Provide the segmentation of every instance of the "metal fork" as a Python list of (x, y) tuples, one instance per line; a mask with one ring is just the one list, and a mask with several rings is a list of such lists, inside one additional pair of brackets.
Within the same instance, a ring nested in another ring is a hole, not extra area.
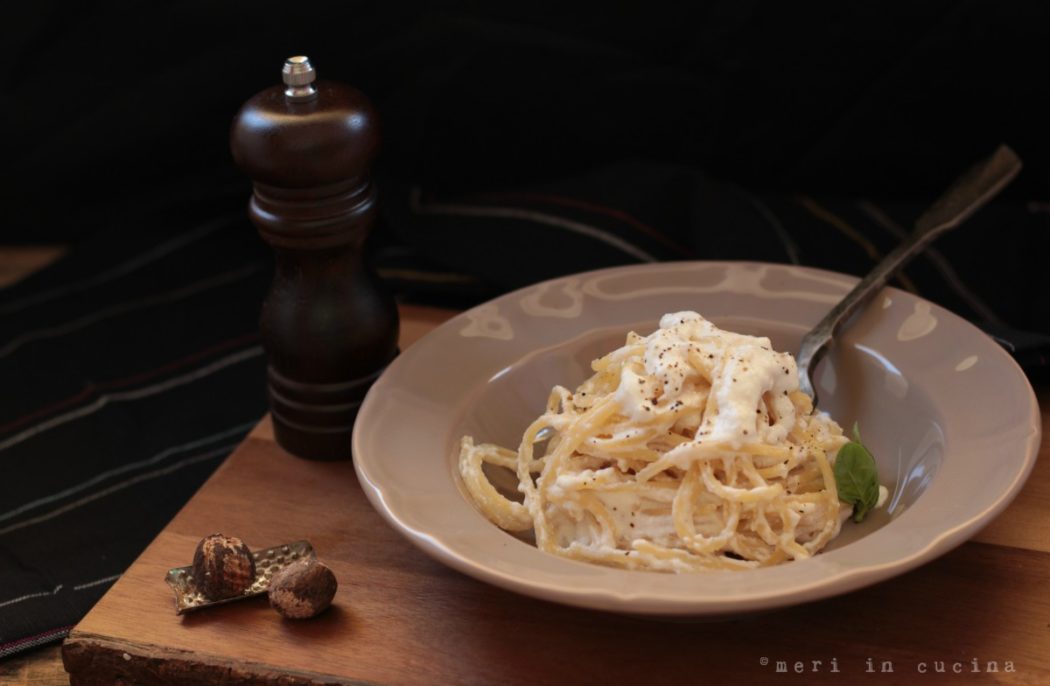
[(818, 400), (812, 377), (818, 363), (841, 326), (868, 303), (898, 270), (919, 253), (939, 235), (961, 224), (996, 195), (1017, 176), (1022, 166), (1020, 158), (1006, 145), (1000, 145), (988, 159), (972, 168), (952, 184), (949, 188), (916, 222), (913, 233), (880, 261), (803, 339), (797, 357), (800, 385), (800, 389), (811, 397), (815, 407)]

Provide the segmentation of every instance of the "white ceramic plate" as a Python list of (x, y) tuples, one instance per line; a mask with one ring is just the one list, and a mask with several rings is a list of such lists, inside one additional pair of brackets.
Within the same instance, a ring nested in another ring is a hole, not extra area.
[(542, 412), (549, 389), (557, 383), (572, 388), (590, 375), (589, 361), (621, 344), (626, 331), (651, 332), (664, 312), (693, 309), (727, 330), (770, 336), (777, 349), (795, 352), (802, 335), (857, 281), (853, 277), (812, 269), (773, 264), (694, 262), (612, 268), (549, 281), (505, 295), (457, 316), (402, 353), (370, 390), (356, 420), (352, 449), (358, 476), (368, 498), (389, 523), (428, 554), (462, 572), (504, 588), (556, 602), (625, 613), (670, 616), (720, 616), (786, 606), (842, 593), (892, 577), (941, 555), (973, 535), (1000, 512), (1018, 492), (1034, 464), (1041, 424), (1035, 396), (1022, 371), (996, 343), (963, 319), (920, 298), (888, 287), (842, 336), (818, 370), (820, 405), (845, 427), (858, 421), (878, 463), (881, 481), (891, 489), (889, 505), (859, 525), (849, 522), (828, 549), (814, 558), (756, 570), (676, 575), (615, 569), (564, 559), (541, 551), (490, 524), (469, 501), (455, 468), (460, 436), (516, 447), (526, 425)]

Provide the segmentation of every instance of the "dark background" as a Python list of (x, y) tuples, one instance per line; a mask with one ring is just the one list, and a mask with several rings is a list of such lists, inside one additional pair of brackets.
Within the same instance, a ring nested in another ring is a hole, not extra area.
[(1005, 139), (1026, 159), (1027, 170), (1010, 195), (1027, 199), (1046, 196), (1050, 9), (1042, 2), (944, 1), (897, 3), (793, 3), (726, 0), (720, 2), (648, 3), (627, 9), (612, 4), (345, 2), (283, 4), (252, 2), (41, 2), (22, 5), (26, 19), (7, 23), (3, 155), (6, 238), (33, 242), (77, 238), (90, 228), (91, 211), (173, 193), (187, 184), (215, 189), (244, 182), (232, 166), (227, 143), (229, 122), (249, 95), (276, 82), (284, 56), (309, 53), (322, 76), (350, 82), (371, 96), (382, 114), (386, 142), (379, 172), (383, 180), (450, 192), (493, 190), (585, 173), (603, 165), (640, 160), (690, 166), (759, 192), (804, 192), (924, 202), (965, 166)]
[[(795, 3), (725, 0), (663, 3), (345, 2), (280, 4), (265, 2), (40, 2), (20, 7), (27, 17), (8, 23), (2, 162), (3, 242), (78, 242), (110, 232), (112, 242), (169, 234), (244, 205), (251, 188), (228, 154), (229, 125), (242, 101), (278, 81), (282, 60), (291, 54), (310, 54), (321, 77), (352, 83), (374, 99), (383, 120), (384, 148), (376, 168), (384, 213), (373, 242), (376, 263), (402, 299), (464, 307), (513, 287), (573, 271), (634, 261), (617, 250), (512, 222), (422, 221), (408, 210), (411, 189), (446, 202), (501, 193), (556, 193), (629, 215), (662, 240), (644, 248), (659, 259), (786, 259), (752, 199), (761, 200), (793, 236), (801, 263), (858, 274), (869, 270), (873, 257), (799, 209), (798, 193), (843, 206), (841, 216), (884, 253), (899, 239), (858, 216), (857, 202), (875, 200), (903, 228), (960, 172), (1003, 141), (1017, 149), (1027, 167), (993, 211), (938, 244), (959, 273), (979, 282), (970, 286), (1010, 327), (1046, 332), (1050, 298), (1041, 276), (1048, 248), (1050, 80), (1050, 7), (1044, 3), (952, 0), (900, 3)], [(976, 321), (988, 320), (918, 268), (918, 292)]]
[[(1050, 312), (1016, 300), (1019, 273), (1040, 273), (1047, 248), (1048, 159), (1050, 8), (1045, 3), (952, 0), (902, 3), (794, 3), (724, 0), (662, 3), (346, 2), (283, 4), (261, 2), (39, 2), (19, 8), (28, 16), (8, 24), (2, 153), (3, 242), (76, 242), (120, 226), (141, 235), (177, 233), (196, 221), (243, 207), (251, 186), (233, 165), (228, 149), (229, 123), (245, 98), (278, 82), (283, 58), (309, 53), (322, 77), (352, 83), (374, 99), (382, 118), (385, 145), (375, 171), (383, 196), (383, 215), (374, 240), (377, 265), (389, 273), (454, 273), (444, 284), (388, 276), (401, 298), (463, 307), (511, 288), (563, 273), (633, 261), (622, 253), (571, 239), (557, 258), (538, 248), (559, 237), (513, 223), (466, 229), (470, 222), (421, 222), (407, 210), (411, 188), (430, 198), (461, 200), (494, 193), (558, 193), (626, 213), (666, 240), (646, 250), (660, 259), (787, 259), (741, 191), (763, 199), (801, 249), (801, 263), (855, 273), (868, 271), (872, 257), (839, 236), (828, 238), (798, 206), (797, 193), (846, 204), (845, 221), (861, 199), (875, 200), (904, 228), (960, 171), (1005, 141), (1025, 159), (1026, 170), (1002, 198), (1016, 210), (942, 240), (941, 246), (960, 273), (982, 274), (979, 291), (1012, 325), (1035, 330)], [(975, 313), (933, 283), (918, 291), (967, 317)], [(859, 226), (877, 248), (887, 251), (898, 239), (878, 228)], [(529, 259), (500, 260), (509, 246)]]

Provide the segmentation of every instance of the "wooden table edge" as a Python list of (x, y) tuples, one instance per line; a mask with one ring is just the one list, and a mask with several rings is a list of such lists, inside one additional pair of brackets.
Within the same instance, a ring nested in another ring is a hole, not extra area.
[(191, 652), (144, 643), (111, 640), (102, 636), (74, 629), (62, 645), (62, 662), (74, 686), (108, 686), (115, 683), (175, 683), (191, 685), (214, 685), (254, 683), (275, 684), (282, 686), (377, 686), (373, 683), (333, 675), (281, 668), (264, 663), (240, 661), (234, 662), (216, 655), (195, 651)]

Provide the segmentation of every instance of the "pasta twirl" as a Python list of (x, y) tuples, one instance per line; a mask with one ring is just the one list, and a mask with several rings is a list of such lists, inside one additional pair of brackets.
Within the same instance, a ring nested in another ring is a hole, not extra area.
[[(693, 311), (664, 315), (657, 330), (646, 337), (630, 332), (624, 345), (592, 363), (594, 374), (572, 392), (558, 385), (550, 393), (545, 412), (527, 428), (516, 451), (462, 437), (459, 466), (466, 488), (483, 514), (508, 532), (533, 530), (538, 548), (569, 558), (626, 568), (677, 572), (760, 567), (814, 555), (836, 536), (850, 508), (839, 501), (832, 469), (834, 455), (847, 441), (839, 425), (822, 413), (814, 413), (809, 397), (798, 391), (798, 372), (792, 356), (774, 351), (768, 339), (722, 331)], [(487, 478), (482, 466), (513, 471), (523, 502), (507, 499)]]

